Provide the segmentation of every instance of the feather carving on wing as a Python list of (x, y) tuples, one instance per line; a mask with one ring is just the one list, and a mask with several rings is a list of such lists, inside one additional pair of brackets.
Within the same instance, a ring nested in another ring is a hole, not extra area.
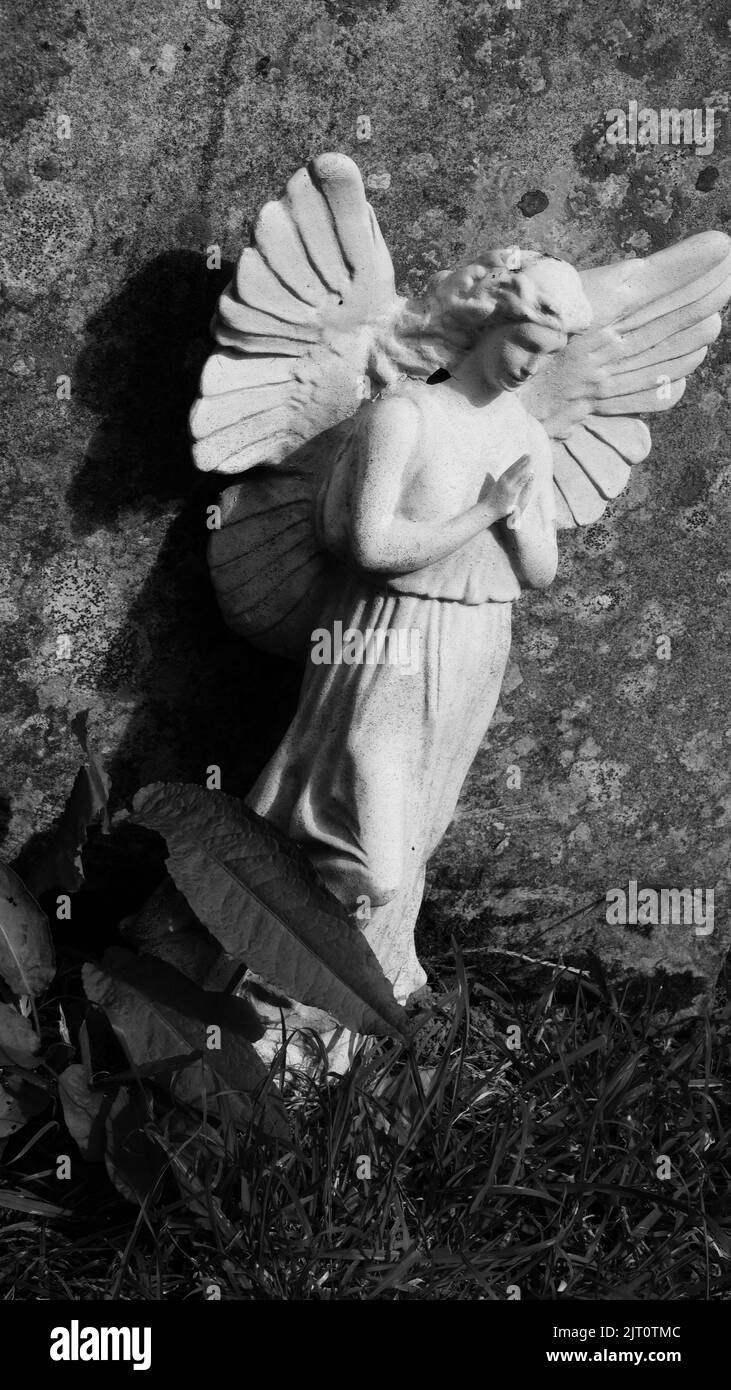
[(355, 163), (343, 155), (325, 154), (292, 176), (283, 198), (264, 205), (256, 225), (252, 246), (242, 251), (233, 280), (220, 299), (211, 330), (218, 346), (203, 368), (199, 396), (190, 415), (194, 462), (199, 469), (244, 476), (221, 496), (221, 528), (212, 535), (208, 556), (220, 606), (228, 624), (263, 647), (288, 655), (301, 655), (331, 562), (315, 537), (312, 513), (316, 485), (344, 447), (360, 402), (408, 368), (425, 376), (439, 363), (417, 343), (398, 360), (393, 328), (405, 302), (395, 293), (393, 265)]
[(325, 155), (314, 161), (310, 171), (301, 168), (288, 183), (284, 198), (264, 205), (256, 225), (253, 246), (242, 252), (233, 282), (221, 296), (211, 331), (220, 346), (204, 367), (199, 398), (191, 414), (194, 460), (199, 469), (238, 474), (256, 464), (282, 464), (306, 440), (353, 414), (362, 396), (373, 342), (379, 326), (393, 315), (397, 303), (392, 263), (375, 218), (367, 202), (356, 166), (343, 156)]
[(731, 240), (721, 232), (703, 233), (651, 256), (580, 272), (583, 288), (593, 310), (593, 322), (587, 330), (570, 338), (565, 349), (553, 357), (543, 374), (519, 389), (520, 402), (541, 422), (552, 439), (558, 523), (561, 528), (593, 523), (627, 484), (631, 466), (645, 458), (651, 447), (650, 429), (636, 416), (670, 409), (683, 396), (687, 377), (703, 360), (721, 328), (720, 312), (731, 294)]
[[(335, 561), (317, 538), (314, 497), (341, 460), (346, 467), (361, 403), (403, 375), (426, 378), (438, 367), (452, 368), (476, 339), (463, 314), (453, 314), (454, 284), (465, 284), (465, 271), (439, 273), (422, 299), (406, 299), (396, 294), (392, 262), (354, 161), (340, 154), (324, 154), (293, 175), (282, 198), (264, 205), (250, 246), (241, 253), (233, 280), (220, 299), (211, 329), (217, 345), (204, 368), (190, 423), (196, 467), (237, 477), (221, 496), (221, 527), (211, 535), (209, 554), (212, 577), (224, 618), (231, 627), (265, 649), (299, 658), (304, 655)], [(700, 363), (720, 328), (719, 312), (731, 293), (731, 241), (711, 231), (649, 257), (581, 272), (582, 286), (594, 312), (591, 327), (570, 337), (541, 376), (519, 388), (519, 400), (552, 437), (558, 525), (591, 524), (627, 483), (631, 466), (649, 453), (651, 436), (638, 414), (667, 409), (681, 399), (687, 375)], [(482, 283), (490, 303), (491, 281), (505, 281), (506, 271), (490, 270)]]

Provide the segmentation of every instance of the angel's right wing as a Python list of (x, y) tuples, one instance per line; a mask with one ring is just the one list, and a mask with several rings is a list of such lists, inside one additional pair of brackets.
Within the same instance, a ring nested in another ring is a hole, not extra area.
[(283, 655), (301, 657), (316, 617), (330, 560), (314, 533), (313, 500), (318, 483), (347, 441), (342, 437), (361, 402), (399, 370), (385, 346), (402, 302), (395, 293), (393, 265), (355, 163), (344, 155), (324, 154), (290, 178), (284, 197), (264, 205), (256, 226), (252, 246), (242, 251), (233, 280), (220, 298), (211, 330), (218, 346), (203, 368), (199, 396), (190, 415), (193, 459), (199, 469), (244, 476), (221, 495), (221, 526), (212, 532), (208, 559), (220, 607), (228, 625), (260, 646)]
[(720, 311), (731, 296), (731, 242), (725, 234), (708, 231), (646, 258), (626, 261), (581, 272), (582, 285), (595, 313), (590, 329), (572, 338), (563, 352), (556, 354), (545, 372), (519, 390), (520, 402), (541, 422), (552, 440), (558, 524), (564, 527), (589, 524), (600, 517), (610, 499), (620, 494), (630, 477), (630, 466), (644, 459), (651, 447), (650, 431), (637, 415), (670, 409), (683, 395), (687, 377), (702, 361), (721, 328)]
[(219, 300), (211, 331), (219, 346), (204, 366), (199, 396), (190, 415), (194, 462), (199, 469), (238, 474), (257, 464), (280, 464), (304, 442), (351, 415), (368, 392), (374, 342), (392, 320), (398, 307), (392, 263), (355, 163), (344, 155), (324, 154), (290, 178), (284, 197), (264, 205), (256, 224), (253, 245), (241, 254), (234, 279)]

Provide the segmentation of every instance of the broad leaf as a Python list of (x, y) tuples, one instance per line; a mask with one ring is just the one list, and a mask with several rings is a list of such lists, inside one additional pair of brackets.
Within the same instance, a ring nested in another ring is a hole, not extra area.
[(55, 959), (47, 918), (18, 875), (8, 866), (0, 864), (0, 973), (14, 994), (37, 996), (47, 988), (55, 973)]
[(0, 1138), (5, 1138), (15, 1133), (38, 1114), (48, 1107), (52, 1099), (50, 1092), (24, 1082), (18, 1083), (6, 1078), (0, 1088)]
[(99, 1005), (89, 1004), (78, 1032), (78, 1044), (82, 1063), (91, 1090), (103, 1087), (107, 1079), (123, 1071), (129, 1064), (128, 1056), (103, 1009)]
[[(82, 973), (87, 998), (102, 1006), (132, 1063), (139, 1067), (181, 1055), (200, 1054), (200, 1060), (179, 1070), (171, 1083), (172, 1094), (180, 1101), (201, 1108), (205, 1096), (210, 1109), (216, 1109), (216, 1097), (225, 1093), (238, 1124), (248, 1124), (254, 1116), (255, 1106), (252, 1097), (266, 1082), (269, 1073), (249, 1042), (220, 1024), (220, 1049), (208, 1050), (208, 1024), (200, 1018), (190, 1018), (149, 996), (144, 975), (153, 963), (117, 950), (109, 954), (110, 969), (106, 957), (101, 968), (86, 964)], [(278, 1104), (271, 1096), (267, 1101), (261, 1123), (266, 1130), (282, 1137), (287, 1127)]]
[[(128, 984), (151, 1003), (172, 1011), (190, 1021), (190, 1032), (195, 1035), (194, 1047), (204, 1046), (207, 1040), (206, 1028), (212, 1024), (250, 1041), (256, 1041), (263, 1036), (265, 1029), (249, 1000), (218, 991), (204, 989), (166, 961), (146, 954), (139, 956), (120, 948), (113, 948), (105, 953), (103, 965), (115, 978)], [(201, 1027), (192, 1029), (196, 1021)]]
[(87, 730), (88, 710), (79, 713), (71, 722), (71, 726), (81, 746), (85, 759), (76, 776), (72, 789), (62, 813), (47, 845), (29, 871), (29, 881), (34, 892), (39, 895), (53, 888), (61, 888), (73, 893), (84, 883), (81, 850), (86, 842), (88, 827), (101, 821), (104, 829), (108, 823), (108, 799), (110, 779), (99, 759), (89, 745)]
[(167, 874), (137, 914), (124, 920), (120, 925), (121, 934), (142, 952), (166, 961), (198, 984), (209, 990), (226, 990), (231, 988), (231, 981), (246, 968), (225, 952), (219, 943), (198, 920), (182, 893)]
[(162, 1154), (145, 1130), (150, 1117), (145, 1100), (137, 1088), (121, 1087), (114, 1099), (105, 1120), (106, 1141), (105, 1162), (109, 1176), (115, 1187), (127, 1200), (141, 1204), (149, 1198), (157, 1187), (165, 1165)]
[(408, 1017), (394, 999), (393, 991), (367, 941), (337, 898), (327, 889), (301, 850), (269, 823), (234, 798), (196, 786), (157, 783), (142, 790), (134, 799), (135, 819), (165, 837), (169, 853), (168, 870), (198, 917), (232, 956), (245, 958), (250, 967), (299, 1002), (325, 1010), (343, 1025), (358, 1032), (407, 1035)]
[(40, 1059), (37, 1055), (40, 1045), (40, 1041), (29, 1019), (20, 1014), (16, 1009), (4, 1004), (0, 1004), (0, 1067), (15, 1066), (30, 1069), (40, 1066)]
[(84, 1158), (91, 1162), (100, 1161), (104, 1158), (106, 1143), (105, 1123), (112, 1104), (112, 1097), (101, 1091), (92, 1091), (89, 1087), (84, 1066), (72, 1063), (58, 1078), (59, 1095), (62, 1105), (65, 1124)]

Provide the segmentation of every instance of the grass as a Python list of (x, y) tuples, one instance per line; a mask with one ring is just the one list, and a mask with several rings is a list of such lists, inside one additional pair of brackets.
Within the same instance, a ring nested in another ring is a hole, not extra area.
[[(731, 1009), (725, 990), (712, 1013), (679, 1026), (664, 1022), (653, 987), (638, 1007), (597, 980), (558, 970), (540, 998), (515, 998), (488, 975), (470, 985), (458, 960), (455, 978), (442, 980), (411, 1053), (398, 1043), (368, 1040), (345, 1078), (294, 1079), (286, 1087), (292, 1143), (256, 1140), (220, 1123), (159, 1103), (146, 1129), (165, 1158), (166, 1175), (142, 1206), (121, 1200), (100, 1165), (75, 1163), (72, 1182), (58, 1183), (53, 1159), (65, 1146), (76, 1152), (59, 1123), (22, 1132), (0, 1178), (0, 1298), (199, 1299), (217, 1289), (223, 1299), (481, 1300), (528, 1299), (711, 1300), (726, 1297), (731, 1286)], [(61, 1201), (70, 1218), (33, 1214), (39, 1203)]]

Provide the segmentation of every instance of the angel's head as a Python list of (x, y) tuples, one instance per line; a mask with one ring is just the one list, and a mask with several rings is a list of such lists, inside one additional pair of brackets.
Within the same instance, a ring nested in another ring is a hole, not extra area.
[(442, 316), (462, 338), (464, 356), (468, 355), (488, 385), (501, 390), (513, 390), (540, 371), (552, 354), (563, 349), (570, 335), (582, 331), (590, 325), (592, 314), (579, 274), (570, 264), (555, 257), (515, 247), (487, 253), (478, 260), (440, 277), (431, 291), (440, 302)]
[(550, 356), (566, 345), (567, 335), (557, 327), (549, 326), (527, 320), (509, 320), (488, 329), (480, 336), (471, 355), (479, 369), (480, 375), (487, 386), (498, 390), (514, 391), (542, 370)]

